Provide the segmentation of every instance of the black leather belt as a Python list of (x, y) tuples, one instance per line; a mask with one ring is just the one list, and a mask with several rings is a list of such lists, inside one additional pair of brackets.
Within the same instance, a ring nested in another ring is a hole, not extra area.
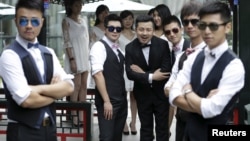
[(51, 121), (49, 117), (45, 118), (44, 118), (42, 122), (42, 126), (46, 127), (44, 126), (50, 126), (51, 125)]

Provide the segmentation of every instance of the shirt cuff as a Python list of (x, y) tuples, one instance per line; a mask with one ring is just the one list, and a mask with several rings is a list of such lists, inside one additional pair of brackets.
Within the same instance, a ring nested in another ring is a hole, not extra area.
[(92, 65), (92, 75), (93, 75), (102, 70), (103, 70), (103, 65), (95, 64), (96, 65)]
[(164, 89), (168, 87), (170, 88), (171, 84), (169, 81), (164, 85)]
[(153, 79), (152, 81), (153, 77), (153, 74), (151, 72), (149, 75), (149, 83), (152, 84), (152, 83)]
[(173, 101), (179, 96), (183, 94), (178, 90), (172, 89), (171, 87), (169, 95), (169, 102), (172, 106), (176, 107), (177, 106), (173, 104)]
[[(207, 108), (210, 106), (208, 106), (210, 102), (209, 103), (209, 99), (202, 98), (201, 101), (201, 112), (202, 116), (206, 119), (206, 118), (210, 118), (214, 117), (214, 114), (208, 111), (212, 111)], [(214, 112), (217, 110), (215, 109), (211, 110)]]

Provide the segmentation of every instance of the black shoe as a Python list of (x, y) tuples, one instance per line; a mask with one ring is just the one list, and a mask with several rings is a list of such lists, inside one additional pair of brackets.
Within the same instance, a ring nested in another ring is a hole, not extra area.
[(123, 131), (124, 136), (125, 135), (129, 135), (129, 131)]
[[(138, 134), (137, 133), (137, 131), (132, 131), (131, 129), (131, 134), (134, 135)], [(130, 124), (130, 130), (131, 128), (131, 122)]]

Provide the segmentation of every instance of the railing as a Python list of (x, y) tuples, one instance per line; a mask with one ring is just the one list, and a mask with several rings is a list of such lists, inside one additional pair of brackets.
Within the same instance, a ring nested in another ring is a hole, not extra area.
[[(69, 137), (76, 137), (81, 138), (85, 141), (91, 141), (92, 139), (92, 134), (93, 120), (92, 122), (93, 117), (92, 106), (92, 102), (74, 102), (62, 101), (60, 100), (55, 102), (56, 106), (56, 115), (57, 125), (56, 123), (57, 129), (57, 136), (61, 138), (61, 141), (66, 141), (68, 136)], [(4, 98), (0, 98), (0, 110), (1, 108), (0, 115), (0, 134), (6, 134), (7, 120), (7, 116), (6, 108), (7, 100)], [(76, 116), (79, 117), (79, 112), (83, 112), (83, 126), (81, 127), (76, 127), (73, 125), (73, 121), (71, 119)], [(78, 112), (77, 113), (76, 115), (72, 115), (68, 113), (73, 110)], [(1, 87), (0, 91), (0, 95), (3, 96), (4, 92), (4, 91)]]

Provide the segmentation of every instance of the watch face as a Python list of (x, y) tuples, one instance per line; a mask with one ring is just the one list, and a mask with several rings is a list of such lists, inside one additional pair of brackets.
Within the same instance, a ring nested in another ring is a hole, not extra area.
[(184, 89), (184, 94), (187, 94), (193, 91), (190, 89), (186, 89), (185, 91)]

